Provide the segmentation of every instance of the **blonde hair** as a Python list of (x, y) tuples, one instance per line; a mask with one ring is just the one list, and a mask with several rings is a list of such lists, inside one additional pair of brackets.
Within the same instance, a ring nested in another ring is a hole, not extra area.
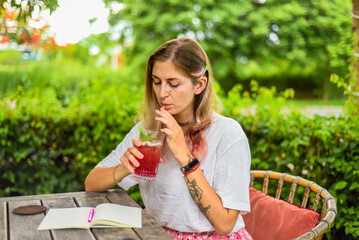
[(152, 53), (147, 62), (146, 71), (146, 78), (144, 103), (142, 111), (143, 115), (144, 126), (149, 129), (159, 129), (160, 125), (155, 119), (155, 110), (161, 107), (157, 101), (153, 88), (152, 81), (152, 72), (155, 61), (172, 61), (176, 68), (191, 79), (194, 86), (202, 76), (207, 76), (207, 81), (206, 86), (202, 92), (198, 95), (195, 95), (193, 116), (194, 122), (190, 122), (189, 135), (192, 142), (193, 154), (198, 150), (205, 148), (205, 142), (203, 138), (203, 131), (210, 125), (214, 102), (218, 100), (214, 90), (213, 75), (209, 60), (203, 48), (194, 40), (187, 38), (180, 38), (171, 40), (165, 43)]

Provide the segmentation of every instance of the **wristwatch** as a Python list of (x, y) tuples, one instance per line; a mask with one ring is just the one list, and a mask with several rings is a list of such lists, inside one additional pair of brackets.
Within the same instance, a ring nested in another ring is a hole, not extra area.
[(192, 170), (199, 164), (199, 160), (196, 158), (195, 158), (185, 166), (180, 168), (180, 169), (182, 173), (183, 174), (184, 174)]

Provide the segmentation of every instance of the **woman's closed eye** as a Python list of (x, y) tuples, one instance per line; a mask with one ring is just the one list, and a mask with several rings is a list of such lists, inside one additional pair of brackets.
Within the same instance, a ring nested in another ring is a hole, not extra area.
[[(177, 87), (180, 85), (177, 83), (173, 83), (169, 82), (168, 84), (172, 87), (176, 88)], [(161, 81), (153, 81), (154, 85), (161, 85)]]
[(171, 87), (174, 87), (175, 88), (179, 86), (179, 84), (175, 83), (177, 84), (173, 83), (169, 83)]

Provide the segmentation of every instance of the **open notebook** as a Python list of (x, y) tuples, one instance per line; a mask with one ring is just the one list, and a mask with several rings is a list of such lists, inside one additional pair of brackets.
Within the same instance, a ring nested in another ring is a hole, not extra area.
[(96, 208), (87, 207), (71, 208), (51, 208), (39, 226), (38, 230), (60, 229), (73, 228), (118, 228), (125, 227), (140, 228), (142, 227), (141, 212), (141, 208), (135, 207), (123, 206), (118, 204), (108, 203), (98, 204)]

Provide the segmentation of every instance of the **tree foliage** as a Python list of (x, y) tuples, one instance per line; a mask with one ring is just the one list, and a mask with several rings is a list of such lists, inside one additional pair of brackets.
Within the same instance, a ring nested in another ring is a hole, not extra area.
[[(58, 0), (35, 0), (37, 1), (29, 0), (1, 0), (0, 3), (0, 12), (1, 14), (5, 13), (6, 16), (6, 14), (10, 14), (14, 17), (16, 17), (16, 20), (20, 22), (24, 22), (26, 23), (29, 17), (31, 18), (33, 13), (37, 7), (40, 11), (47, 9), (49, 9), (51, 14), (58, 6)], [(17, 10), (16, 13), (9, 13), (7, 10), (7, 6), (5, 5), (10, 5), (12, 8)]]
[[(147, 56), (163, 42), (181, 36), (187, 36), (198, 40), (207, 52), (213, 64), (217, 79), (225, 90), (229, 90), (234, 84), (255, 78), (263, 84), (273, 85), (273, 81), (280, 88), (296, 86), (303, 82), (304, 86), (321, 86), (325, 80), (329, 80), (330, 73), (335, 73), (344, 78), (348, 77), (348, 61), (351, 53), (350, 0), (335, 0), (331, 1), (321, 0), (313, 1), (279, 0), (255, 1), (251, 0), (235, 1), (224, 0), (220, 1), (209, 0), (193, 2), (173, 0), (169, 1), (155, 0), (103, 0), (112, 8), (110, 24), (123, 26), (120, 39), (121, 43), (132, 42), (127, 48), (128, 62), (133, 67), (142, 68)], [(287, 84), (291, 79), (291, 86)]]
[(358, 18), (359, 10), (359, 1), (357, 0), (352, 0), (353, 10), (352, 26), (353, 28), (353, 51), (354, 53), (352, 57), (352, 65), (351, 76), (349, 84), (349, 87), (353, 92), (350, 94), (349, 101), (354, 106), (353, 111), (355, 108), (355, 114), (359, 116), (359, 59), (358, 55), (359, 49), (359, 16)]
[(53, 48), (56, 44), (52, 36), (49, 35), (48, 29), (49, 25), (46, 24), (38, 18), (32, 18), (32, 14), (37, 6), (38, 10), (49, 9), (52, 11), (57, 8), (57, 0), (52, 0), (48, 1), (1, 1), (0, 6), (0, 44), (6, 44), (14, 42), (18, 45), (24, 44), (34, 49), (41, 47), (46, 50)]

